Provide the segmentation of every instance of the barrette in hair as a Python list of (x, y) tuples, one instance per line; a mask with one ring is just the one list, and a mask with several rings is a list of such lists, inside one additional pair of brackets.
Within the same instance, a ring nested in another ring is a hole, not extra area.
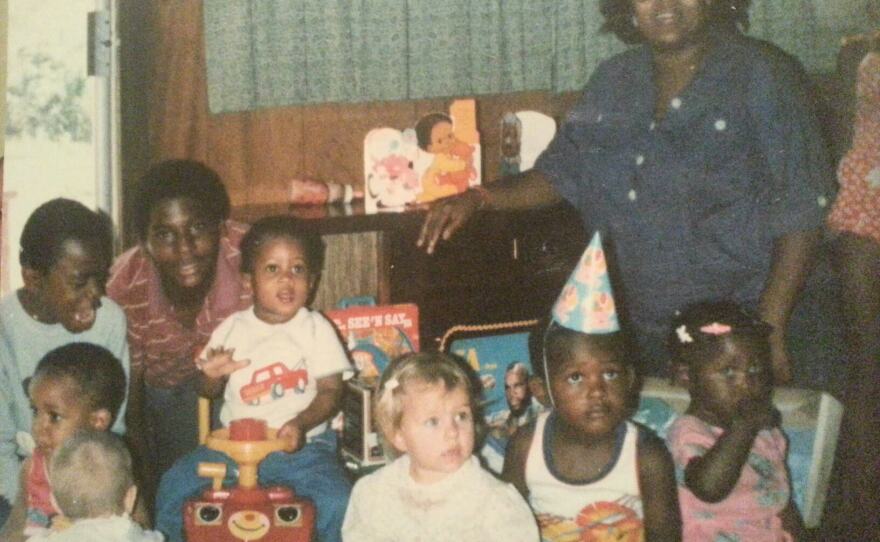
[(399, 381), (395, 378), (392, 377), (383, 384), (382, 388), (383, 392), (380, 396), (379, 403), (383, 409), (392, 410), (393, 408), (393, 390), (399, 386)]
[(700, 327), (700, 331), (707, 334), (714, 335), (723, 335), (731, 332), (731, 326), (729, 325), (716, 322), (711, 323)]
[(688, 332), (684, 324), (675, 329), (679, 342), (683, 344), (692, 343), (694, 342), (692, 336)]

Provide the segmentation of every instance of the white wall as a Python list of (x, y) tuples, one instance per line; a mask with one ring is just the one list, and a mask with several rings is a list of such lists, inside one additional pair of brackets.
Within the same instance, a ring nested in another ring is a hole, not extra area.
[(7, 77), (6, 73), (7, 59), (7, 28), (8, 0), (0, 0), (0, 127), (4, 127), (0, 132), (0, 157), (4, 154), (5, 131), (6, 117), (6, 81)]

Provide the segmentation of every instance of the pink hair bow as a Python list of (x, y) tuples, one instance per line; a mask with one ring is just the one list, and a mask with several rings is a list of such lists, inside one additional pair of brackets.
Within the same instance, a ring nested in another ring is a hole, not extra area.
[(705, 325), (700, 328), (700, 331), (707, 334), (716, 335), (723, 335), (731, 332), (731, 328), (729, 325), (716, 322), (710, 323), (712, 324)]

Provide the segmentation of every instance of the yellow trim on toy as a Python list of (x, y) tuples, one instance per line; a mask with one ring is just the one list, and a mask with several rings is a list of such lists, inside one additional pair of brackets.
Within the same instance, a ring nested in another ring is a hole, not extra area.
[(212, 479), (212, 489), (215, 491), (219, 491), (222, 487), (222, 483), (225, 478), (227, 469), (225, 463), (198, 463), (197, 473), (201, 477)]
[(210, 399), (203, 397), (198, 397), (198, 438), (199, 443), (204, 445), (210, 432)]
[(224, 453), (233, 459), (239, 466), (239, 485), (243, 488), (253, 488), (257, 486), (257, 465), (269, 454), (278, 451), (293, 452), (289, 441), (277, 438), (277, 429), (267, 429), (267, 439), (260, 441), (234, 441), (229, 439), (229, 431), (226, 427), (214, 431), (207, 437), (205, 445), (210, 448)]
[[(239, 485), (244, 488), (253, 488), (258, 485), (257, 466), (269, 454), (278, 451), (293, 452), (288, 440), (277, 438), (277, 429), (267, 429), (266, 440), (244, 441), (230, 440), (229, 429), (223, 428), (210, 432), (210, 400), (201, 396), (198, 401), (198, 422), (199, 442), (209, 448), (224, 453), (234, 460), (239, 466)], [(199, 467), (200, 476), (211, 477), (214, 481), (214, 490), (220, 489), (225, 472), (218, 479), (215, 474), (201, 475), (202, 466), (211, 466), (211, 463), (201, 463)]]

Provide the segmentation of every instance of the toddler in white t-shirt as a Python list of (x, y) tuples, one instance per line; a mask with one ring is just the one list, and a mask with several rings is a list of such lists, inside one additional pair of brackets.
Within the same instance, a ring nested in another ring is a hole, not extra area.
[[(300, 221), (288, 216), (276, 216), (263, 219), (254, 224), (241, 242), (243, 280), (248, 281), (253, 289), (254, 307), (233, 314), (218, 326), (196, 362), (203, 375), (203, 394), (219, 395), (222, 389), (224, 401), (220, 419), (225, 426), (235, 419), (254, 418), (266, 421), (269, 427), (278, 429), (278, 436), (287, 440), (294, 453), (277, 452), (267, 457), (259, 466), (260, 482), (292, 486), (299, 495), (313, 499), (317, 509), (317, 533), (322, 541), (340, 540), (339, 530), (348, 500), (350, 485), (337, 458), (335, 435), (326, 425), (338, 410), (342, 389), (342, 374), (351, 368), (344, 349), (331, 323), (318, 312), (307, 308), (322, 268), (324, 247), (321, 238)], [(207, 461), (232, 461), (225, 455), (202, 446), (180, 460), (163, 476), (157, 496), (157, 526), (171, 541), (183, 539), (181, 505), (209, 483), (197, 477), (196, 464)]]

